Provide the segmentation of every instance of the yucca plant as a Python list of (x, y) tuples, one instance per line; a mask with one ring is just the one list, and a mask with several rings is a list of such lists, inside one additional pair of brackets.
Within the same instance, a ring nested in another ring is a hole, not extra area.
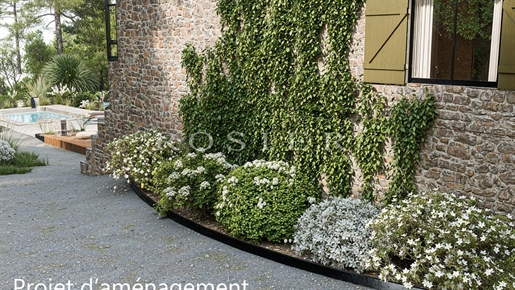
[(78, 92), (93, 91), (96, 89), (97, 81), (97, 77), (94, 71), (84, 62), (76, 56), (67, 54), (54, 56), (52, 59), (42, 70), (45, 78), (49, 81), (51, 85), (65, 86), (75, 88)]

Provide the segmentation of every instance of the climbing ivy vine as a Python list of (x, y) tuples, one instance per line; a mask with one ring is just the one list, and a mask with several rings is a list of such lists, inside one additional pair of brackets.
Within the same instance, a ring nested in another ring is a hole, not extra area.
[[(351, 156), (354, 156), (364, 176), (363, 197), (370, 200), (376, 199), (373, 191), (374, 175), (383, 167), (383, 145), (389, 130), (386, 114), (386, 101), (369, 86), (361, 84), (352, 77), (347, 62), (352, 36), (352, 30), (365, 0), (262, 0), (250, 1), (218, 0), (217, 11), (221, 18), (222, 35), (214, 47), (199, 53), (190, 45), (183, 50), (183, 64), (189, 77), (190, 94), (181, 99), (180, 110), (184, 126), (184, 139), (192, 145), (224, 152), (231, 162), (240, 164), (258, 158), (290, 161), (304, 174), (317, 184), (324, 178), (332, 194), (346, 196), (351, 194), (353, 176)], [(363, 130), (356, 138), (355, 133), (356, 122), (362, 122)]]
[(436, 103), (432, 94), (427, 94), (426, 98), (422, 100), (416, 99), (410, 101), (406, 99), (402, 99), (392, 108), (389, 123), (391, 137), (393, 142), (394, 156), (393, 166), (394, 170), (394, 175), (386, 197), (386, 203), (390, 202), (395, 199), (400, 201), (410, 193), (415, 192), (416, 188), (414, 178), (417, 162), (419, 159), (421, 148), (424, 142), (427, 131), (432, 125), (437, 114), (436, 109)]
[(386, 112), (386, 98), (376, 93), (370, 85), (363, 84), (361, 88), (361, 95), (358, 104), (358, 111), (362, 117), (362, 124), (363, 128), (360, 135), (357, 136), (354, 148), (354, 155), (363, 175), (362, 194), (362, 198), (369, 200), (374, 200), (374, 174), (383, 169), (384, 159), (384, 145), (389, 127), (388, 126)]

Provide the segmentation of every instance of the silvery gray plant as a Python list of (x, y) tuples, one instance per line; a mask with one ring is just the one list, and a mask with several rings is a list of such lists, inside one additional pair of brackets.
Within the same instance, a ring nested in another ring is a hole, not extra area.
[(313, 205), (300, 217), (296, 226), (296, 231), (294, 237), (294, 244), (293, 248), (298, 255), (307, 255), (312, 261), (340, 269), (351, 268), (357, 272), (362, 273), (364, 269), (364, 263), (362, 262), (372, 248), (370, 238), (372, 231), (366, 228), (367, 223), (378, 215), (380, 212), (375, 206), (368, 202), (357, 199), (335, 197), (335, 198)]
[(15, 151), (10, 145), (7, 141), (1, 140), (0, 141), (0, 161), (8, 161), (14, 158), (16, 153)]

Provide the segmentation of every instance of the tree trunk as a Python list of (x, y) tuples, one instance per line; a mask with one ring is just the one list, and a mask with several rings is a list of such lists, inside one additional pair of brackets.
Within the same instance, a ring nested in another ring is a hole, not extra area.
[(16, 52), (16, 73), (20, 75), (22, 74), (21, 54), (20, 49), (20, 38), (21, 38), (20, 34), (19, 27), (17, 27), (18, 21), (17, 9), (17, 5), (16, 1), (13, 1), (13, 9), (14, 25), (16, 25), (14, 31), (15, 40)]
[(62, 32), (61, 19), (61, 15), (60, 10), (56, 7), (55, 6), (54, 15), (55, 26), (56, 44), (56, 50), (58, 55), (62, 54), (63, 52), (63, 43)]

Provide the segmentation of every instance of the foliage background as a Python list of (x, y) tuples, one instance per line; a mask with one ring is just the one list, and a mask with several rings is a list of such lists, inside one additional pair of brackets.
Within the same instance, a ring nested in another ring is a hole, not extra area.
[[(191, 93), (181, 99), (180, 112), (183, 118), (185, 139), (200, 142), (199, 131), (214, 136), (212, 150), (224, 152), (231, 162), (239, 164), (259, 158), (290, 161), (316, 185), (323, 179), (332, 194), (346, 196), (351, 195), (353, 178), (352, 161), (353, 155), (361, 169), (364, 183), (362, 196), (370, 200), (378, 198), (374, 192), (375, 175), (384, 168), (384, 143), (393, 125), (387, 121), (388, 110), (386, 100), (370, 87), (354, 79), (349, 71), (348, 56), (354, 27), (364, 0), (310, 1), (287, 0), (257, 1), (244, 1), (220, 0), (217, 6), (224, 32), (215, 46), (200, 53), (191, 45), (183, 51), (183, 64), (188, 74)], [(412, 106), (404, 113), (414, 115), (431, 125), (435, 115), (433, 98), (429, 98), (423, 110), (415, 111)], [(409, 129), (420, 133), (409, 137), (411, 142), (418, 145), (423, 139), (427, 128), (415, 128), (408, 124)], [(403, 196), (411, 189), (402, 184), (386, 194), (396, 196)], [(396, 170), (399, 179), (413, 179), (412, 173), (405, 170)], [(404, 154), (407, 163), (417, 164), (418, 154)], [(413, 146), (408, 150), (418, 152), (421, 146)], [(206, 138), (204, 148), (209, 146)]]

